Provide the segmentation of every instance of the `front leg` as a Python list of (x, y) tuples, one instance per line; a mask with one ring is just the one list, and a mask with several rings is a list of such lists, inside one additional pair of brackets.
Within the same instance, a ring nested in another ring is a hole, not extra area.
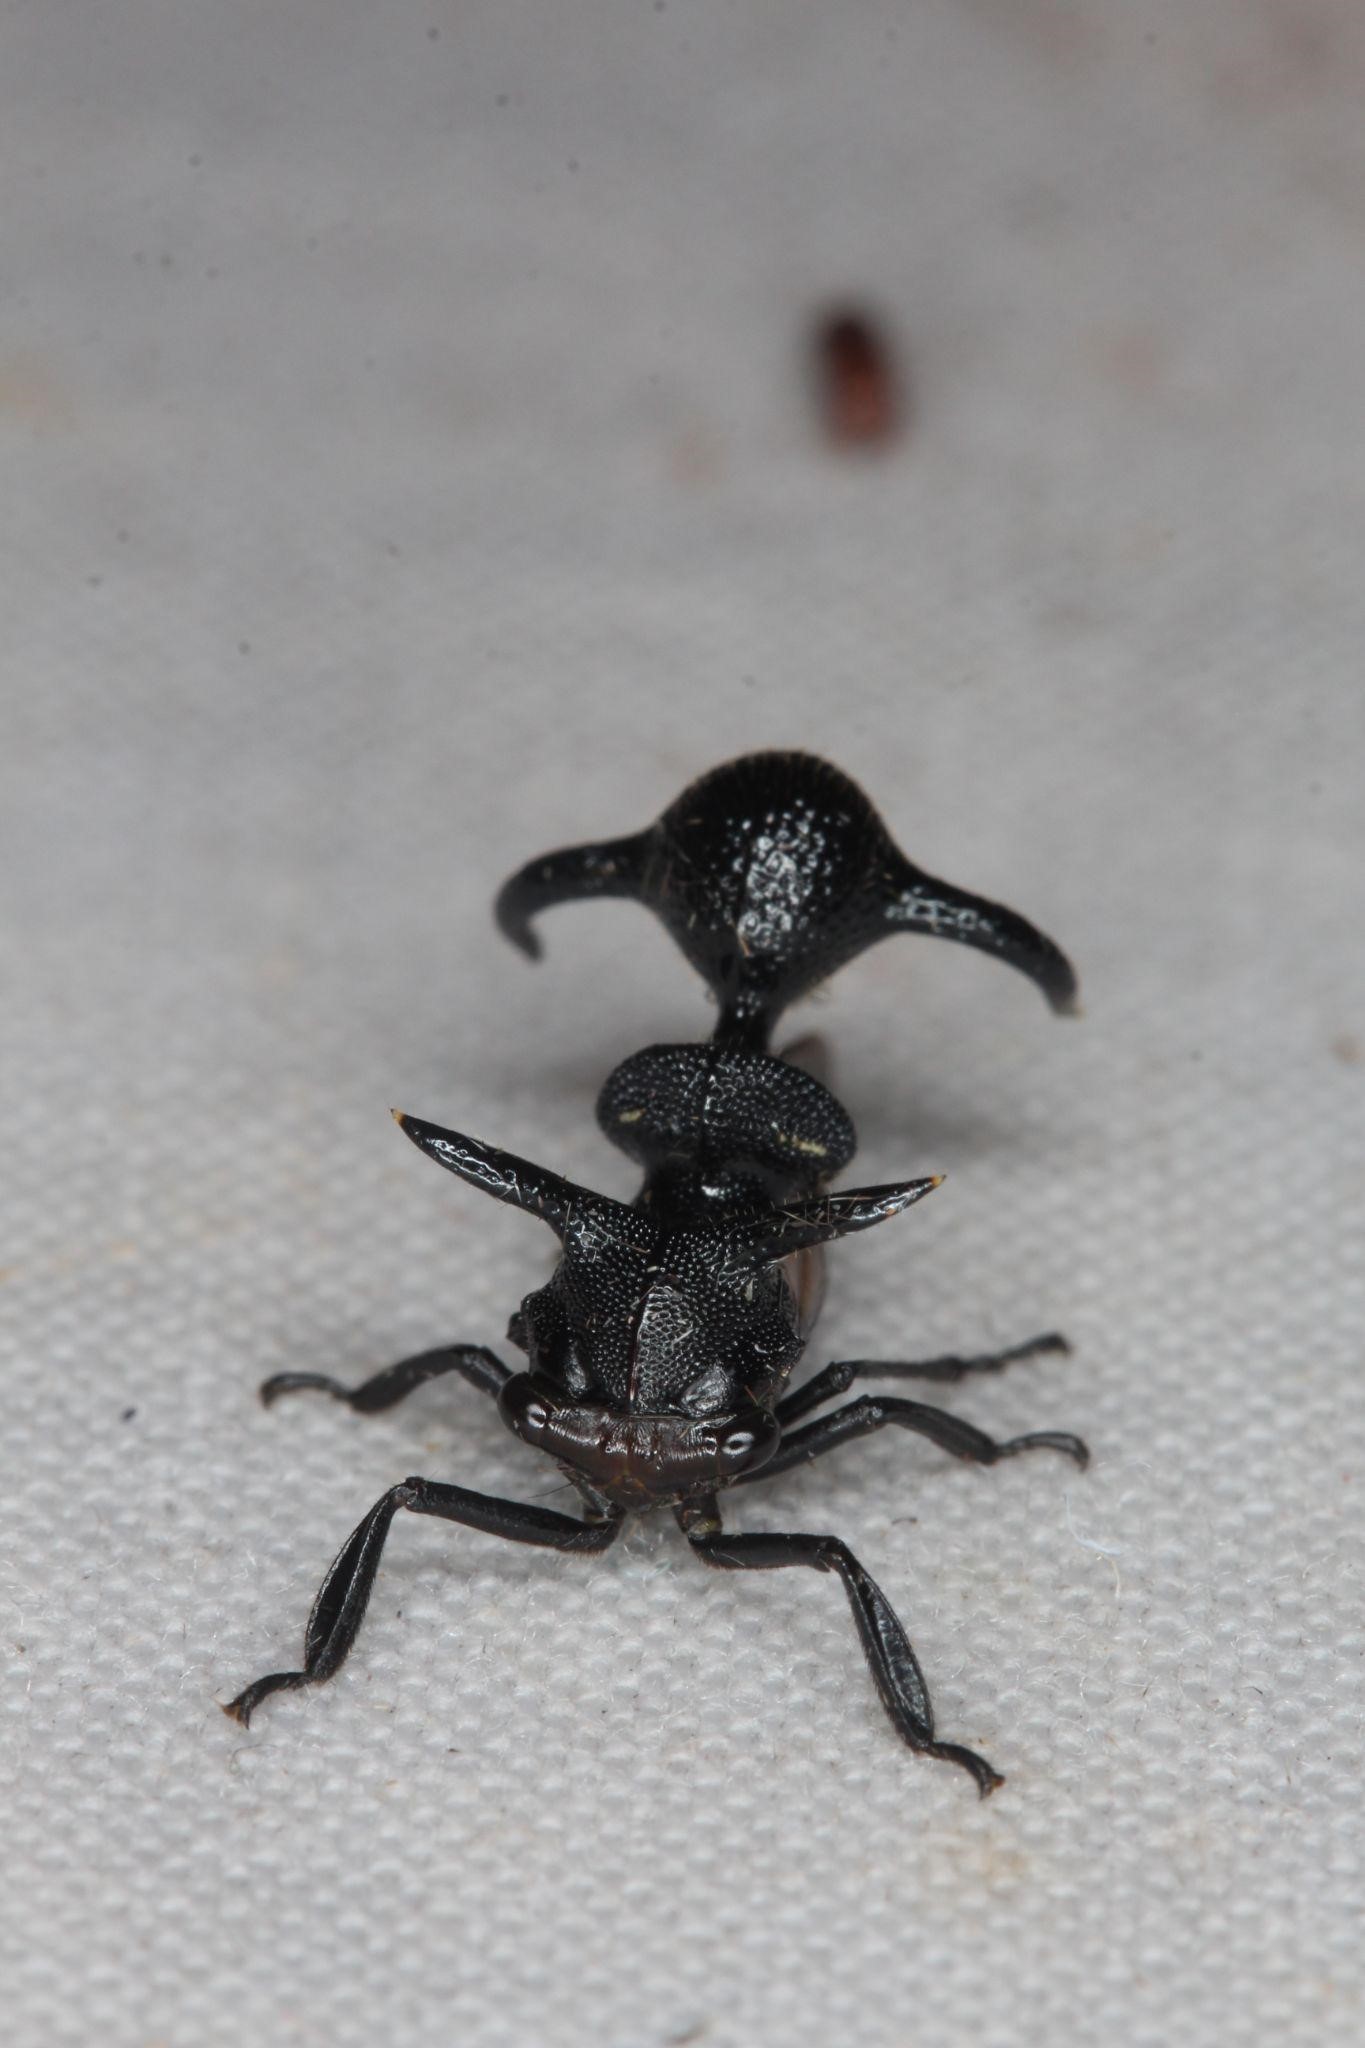
[(274, 1691), (328, 1681), (345, 1661), (363, 1621), (389, 1528), (398, 1509), (434, 1516), (513, 1540), (574, 1553), (605, 1551), (618, 1533), (623, 1516), (587, 1523), (551, 1510), (484, 1495), (456, 1486), (413, 1476), (388, 1491), (355, 1529), (330, 1567), (317, 1596), (306, 1628), (303, 1669), (270, 1674), (252, 1683), (222, 1709), (246, 1726), (259, 1703)]
[(874, 1682), (885, 1710), (903, 1740), (913, 1751), (956, 1764), (970, 1772), (983, 1799), (1005, 1781), (984, 1758), (964, 1747), (936, 1740), (932, 1707), (923, 1674), (902, 1625), (881, 1590), (844, 1543), (836, 1537), (801, 1534), (724, 1534), (717, 1502), (712, 1498), (687, 1503), (675, 1511), (696, 1555), (710, 1566), (725, 1569), (772, 1569), (795, 1566), (835, 1572), (842, 1580)]
[(1065, 1453), (1084, 1469), (1089, 1460), (1088, 1448), (1079, 1437), (1063, 1432), (1037, 1432), (998, 1442), (974, 1425), (933, 1406), (899, 1398), (866, 1396), (783, 1437), (776, 1454), (752, 1474), (741, 1474), (736, 1484), (767, 1478), (822, 1455), (844, 1443), (894, 1425), (921, 1435), (965, 1461), (988, 1465), (1029, 1450), (1047, 1448)]
[(487, 1346), (452, 1345), (433, 1349), (396, 1361), (353, 1388), (329, 1376), (308, 1372), (285, 1372), (266, 1379), (259, 1389), (261, 1401), (269, 1408), (281, 1394), (304, 1390), (322, 1391), (361, 1413), (372, 1414), (387, 1410), (433, 1379), (455, 1371), (480, 1390), (496, 1398), (512, 1373)]

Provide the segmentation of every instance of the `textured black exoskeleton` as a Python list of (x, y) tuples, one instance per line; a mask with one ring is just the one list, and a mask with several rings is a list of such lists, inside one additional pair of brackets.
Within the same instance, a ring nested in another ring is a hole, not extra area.
[(307, 1626), (302, 1668), (258, 1678), (224, 1709), (244, 1724), (269, 1693), (331, 1678), (355, 1643), (393, 1516), (401, 1508), (568, 1553), (605, 1550), (630, 1512), (669, 1505), (698, 1557), (719, 1569), (813, 1567), (842, 1580), (882, 1704), (908, 1746), (968, 1769), (984, 1796), (1002, 1781), (983, 1757), (937, 1738), (927, 1688), (905, 1632), (882, 1592), (839, 1538), (802, 1534), (726, 1534), (717, 1501), (721, 1490), (771, 1476), (889, 1424), (920, 1434), (962, 1460), (985, 1464), (1037, 1447), (1088, 1460), (1080, 1438), (1051, 1430), (1000, 1442), (939, 1408), (896, 1396), (863, 1396), (814, 1421), (804, 1417), (863, 1378), (955, 1380), (1068, 1346), (1053, 1333), (988, 1356), (919, 1361), (837, 1361), (789, 1391), (819, 1302), (821, 1245), (899, 1213), (938, 1185), (937, 1177), (836, 1192), (828, 1184), (853, 1158), (856, 1137), (847, 1113), (814, 1075), (765, 1051), (778, 1013), (870, 944), (899, 930), (927, 932), (990, 951), (1032, 976), (1057, 1011), (1074, 1008), (1075, 976), (1061, 951), (1017, 914), (928, 877), (904, 860), (861, 791), (833, 767), (801, 753), (765, 753), (734, 761), (692, 784), (653, 827), (632, 837), (550, 853), (521, 870), (500, 891), (496, 914), (504, 932), (534, 958), (533, 915), (573, 896), (632, 895), (656, 912), (714, 991), (721, 1011), (711, 1043), (649, 1047), (618, 1066), (603, 1086), (596, 1111), (604, 1132), (645, 1169), (637, 1200), (624, 1205), (467, 1136), (403, 1115), (397, 1120), (422, 1151), (462, 1179), (536, 1216), (558, 1235), (563, 1255), (550, 1281), (526, 1297), (507, 1330), (528, 1366), (515, 1374), (483, 1345), (447, 1345), (395, 1363), (352, 1390), (319, 1373), (282, 1373), (260, 1389), (267, 1406), (284, 1392), (317, 1388), (368, 1414), (390, 1407), (430, 1379), (455, 1371), (496, 1400), (507, 1427), (555, 1461), (584, 1504), (581, 1519), (414, 1476), (388, 1490), (347, 1541), (324, 1579)]
[(764, 1050), (779, 1013), (869, 946), (898, 932), (928, 932), (993, 954), (1032, 977), (1057, 1012), (1075, 1009), (1075, 974), (1062, 952), (1022, 916), (925, 874), (902, 855), (863, 792), (836, 768), (806, 755), (763, 753), (722, 766), (689, 786), (652, 827), (630, 837), (560, 850), (530, 862), (499, 893), (495, 912), (503, 932), (533, 959), (540, 951), (530, 920), (550, 905), (583, 897), (633, 897), (655, 911), (692, 965), (704, 976), (720, 1006), (716, 1043)]

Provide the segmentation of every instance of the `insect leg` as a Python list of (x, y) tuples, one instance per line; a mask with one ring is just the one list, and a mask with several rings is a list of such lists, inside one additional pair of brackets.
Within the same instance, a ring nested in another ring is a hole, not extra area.
[(268, 1407), (282, 1394), (303, 1390), (323, 1391), (361, 1413), (376, 1413), (390, 1408), (432, 1379), (456, 1371), (481, 1391), (496, 1397), (512, 1373), (488, 1347), (472, 1345), (443, 1346), (397, 1361), (351, 1389), (330, 1376), (308, 1372), (285, 1372), (264, 1380), (259, 1391), (262, 1402)]
[(999, 1442), (972, 1424), (933, 1406), (895, 1397), (864, 1396), (830, 1415), (808, 1424), (782, 1440), (775, 1455), (752, 1476), (763, 1479), (815, 1458), (851, 1440), (893, 1425), (923, 1436), (964, 1461), (988, 1465), (1025, 1451), (1047, 1447), (1071, 1456), (1081, 1468), (1088, 1463), (1089, 1451), (1081, 1439), (1069, 1433), (1044, 1431)]
[(968, 1749), (935, 1739), (933, 1711), (924, 1677), (902, 1625), (881, 1590), (844, 1543), (835, 1537), (803, 1534), (724, 1534), (715, 1500), (688, 1504), (675, 1511), (696, 1555), (706, 1564), (723, 1569), (771, 1569), (798, 1566), (837, 1573), (843, 1583), (871, 1673), (885, 1710), (903, 1740), (914, 1751), (957, 1764), (971, 1774), (983, 1798), (1004, 1782), (985, 1759)]
[(1052, 1331), (999, 1352), (966, 1357), (950, 1355), (922, 1361), (849, 1360), (833, 1362), (805, 1384), (786, 1396), (777, 1409), (778, 1419), (785, 1424), (795, 1420), (823, 1402), (846, 1391), (856, 1379), (878, 1377), (927, 1379), (943, 1383), (958, 1382), (969, 1374), (998, 1371), (1015, 1362), (1046, 1353), (1070, 1354), (1071, 1346), (1063, 1335)]
[(589, 1523), (547, 1509), (476, 1493), (458, 1486), (412, 1476), (383, 1495), (351, 1535), (329, 1569), (316, 1598), (306, 1629), (303, 1669), (266, 1675), (245, 1688), (222, 1710), (246, 1726), (259, 1703), (274, 1691), (328, 1681), (345, 1661), (361, 1626), (392, 1520), (398, 1509), (441, 1518), (512, 1540), (573, 1553), (604, 1551), (617, 1536), (623, 1516)]

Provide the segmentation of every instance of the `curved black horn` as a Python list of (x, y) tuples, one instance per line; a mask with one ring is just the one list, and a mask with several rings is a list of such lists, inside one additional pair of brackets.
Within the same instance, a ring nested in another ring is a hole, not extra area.
[(651, 835), (648, 831), (614, 840), (559, 849), (529, 862), (504, 883), (495, 901), (495, 919), (502, 933), (528, 957), (538, 960), (543, 949), (530, 921), (543, 910), (564, 901), (601, 897), (639, 897)]
[(757, 1217), (731, 1231), (724, 1264), (731, 1273), (754, 1270), (805, 1249), (871, 1227), (902, 1211), (942, 1184), (944, 1176), (938, 1175), (917, 1180), (833, 1193), (789, 1205), (766, 1216)]
[(645, 1245), (653, 1235), (643, 1218), (630, 1207), (571, 1182), (546, 1169), (459, 1132), (447, 1129), (394, 1110), (394, 1118), (416, 1146), (446, 1169), (499, 1200), (539, 1217), (561, 1237), (593, 1225), (606, 1228), (612, 1235)]
[(988, 952), (1032, 978), (1057, 1014), (1077, 1013), (1077, 978), (1070, 962), (1054, 942), (1018, 913), (929, 875), (901, 857), (889, 876), (882, 914), (887, 928), (924, 932)]

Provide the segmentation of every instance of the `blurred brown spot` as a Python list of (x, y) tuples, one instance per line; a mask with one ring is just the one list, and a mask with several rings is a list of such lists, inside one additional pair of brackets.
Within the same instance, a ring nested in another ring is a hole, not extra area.
[(895, 438), (904, 428), (905, 396), (886, 331), (870, 316), (857, 308), (842, 306), (821, 317), (814, 332), (814, 352), (818, 400), (827, 436), (838, 446), (881, 446)]
[(1161, 335), (1153, 329), (1139, 324), (1098, 327), (1088, 337), (1090, 353), (1101, 374), (1109, 381), (1133, 397), (1144, 399), (1153, 397), (1161, 388), (1167, 375), (1167, 350)]
[(1104, 55), (1108, 32), (1082, 0), (968, 0), (972, 11), (986, 18), (992, 26), (1011, 35), (1030, 56), (1069, 72)]
[(71, 427), (74, 421), (74, 406), (56, 371), (35, 354), (19, 354), (0, 361), (0, 414), (12, 416), (24, 424), (40, 430), (57, 430)]
[(1334, 1056), (1339, 1062), (1349, 1065), (1360, 1065), (1365, 1058), (1365, 1050), (1357, 1037), (1350, 1033), (1340, 1033), (1331, 1042), (1331, 1050)]
[(678, 434), (670, 447), (670, 466), (674, 480), (683, 487), (698, 488), (716, 483), (724, 472), (723, 450), (715, 435), (705, 426), (693, 424)]

